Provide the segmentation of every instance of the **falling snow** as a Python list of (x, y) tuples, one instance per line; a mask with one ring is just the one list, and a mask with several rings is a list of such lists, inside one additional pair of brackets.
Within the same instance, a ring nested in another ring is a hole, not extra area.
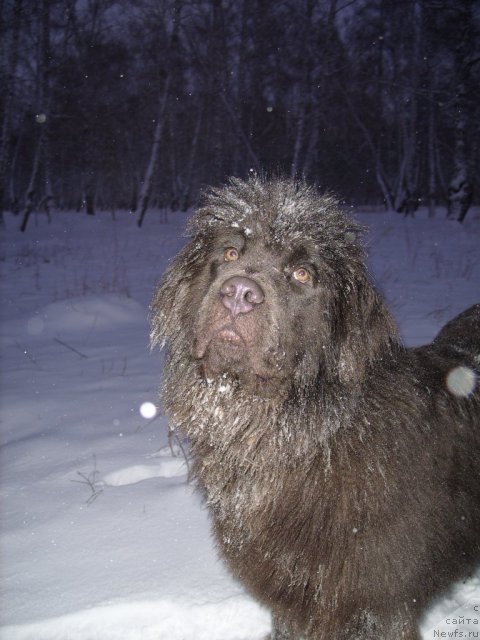
[(156, 406), (151, 402), (145, 402), (140, 405), (139, 411), (142, 417), (146, 419), (150, 419), (154, 418), (157, 412)]
[(477, 374), (470, 368), (463, 366), (458, 366), (451, 370), (446, 377), (446, 385), (448, 390), (454, 395), (458, 397), (468, 397), (475, 389), (477, 382)]

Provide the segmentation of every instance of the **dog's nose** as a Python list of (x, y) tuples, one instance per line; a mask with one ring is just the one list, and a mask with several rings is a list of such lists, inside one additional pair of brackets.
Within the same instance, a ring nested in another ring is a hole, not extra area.
[(253, 280), (249, 278), (241, 276), (234, 276), (227, 279), (223, 284), (220, 290), (220, 294), (223, 304), (231, 313), (233, 317), (252, 311), (255, 307), (264, 301), (264, 293), (260, 286)]

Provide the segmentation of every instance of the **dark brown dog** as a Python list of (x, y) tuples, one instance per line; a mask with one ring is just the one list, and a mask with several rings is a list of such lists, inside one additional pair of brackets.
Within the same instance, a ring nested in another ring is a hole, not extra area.
[(402, 347), (392, 318), (367, 278), (358, 226), (341, 214), (333, 198), (319, 195), (312, 188), (287, 181), (254, 179), (247, 182), (232, 180), (228, 187), (212, 191), (191, 222), (192, 240), (172, 263), (153, 301), (153, 343), (169, 343), (162, 400), (174, 426), (190, 439), (194, 470), (212, 513), (217, 544), (229, 567), (255, 597), (271, 609), (274, 619), (272, 638), (320, 640), (417, 640), (417, 617), (432, 598), (468, 572), (480, 558), (480, 402), (478, 386), (480, 359), (480, 304), (473, 307), (448, 324), (431, 345), (411, 351)]

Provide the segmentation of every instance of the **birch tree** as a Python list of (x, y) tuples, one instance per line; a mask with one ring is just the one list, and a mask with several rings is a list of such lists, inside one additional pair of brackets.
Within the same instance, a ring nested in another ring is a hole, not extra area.
[(39, 7), (40, 15), (38, 45), (39, 52), (38, 59), (38, 91), (37, 112), (35, 118), (38, 129), (36, 145), (30, 177), (26, 191), (20, 231), (25, 232), (31, 214), (40, 200), (39, 182), (41, 165), (43, 161), (44, 169), (50, 165), (47, 155), (49, 148), (47, 144), (48, 134), (48, 129), (50, 125), (49, 100), (49, 78), (50, 56), (50, 0), (40, 0)]
[(452, 177), (448, 186), (448, 217), (462, 222), (466, 215), (471, 205), (473, 197), (473, 189), (471, 173), (471, 162), (469, 156), (468, 140), (472, 127), (471, 108), (471, 77), (473, 65), (479, 62), (475, 49), (472, 4), (470, 0), (463, 0), (455, 5), (455, 9), (457, 17), (456, 26), (458, 30), (457, 43), (454, 52), (455, 88), (454, 115), (454, 141)]
[(165, 118), (168, 101), (169, 99), (170, 85), (172, 81), (172, 75), (176, 70), (172, 68), (172, 63), (178, 51), (180, 45), (179, 40), (179, 35), (182, 4), (182, 0), (175, 0), (172, 32), (165, 56), (166, 64), (166, 68), (164, 80), (159, 92), (157, 113), (150, 155), (141, 186), (138, 201), (136, 213), (137, 219), (137, 226), (141, 227), (149, 205), (152, 189), (155, 171), (157, 166), (165, 123)]
[(396, 29), (404, 30), (410, 27), (411, 39), (405, 39), (399, 48), (397, 63), (399, 67), (399, 75), (398, 82), (403, 88), (398, 107), (399, 137), (398, 153), (399, 157), (397, 174), (395, 182), (395, 210), (407, 214), (412, 214), (418, 207), (418, 189), (417, 185), (418, 173), (418, 125), (419, 77), (421, 72), (422, 48), (422, 8), (420, 2), (413, 2), (409, 8), (408, 14), (403, 8), (403, 15), (397, 17), (396, 24)]

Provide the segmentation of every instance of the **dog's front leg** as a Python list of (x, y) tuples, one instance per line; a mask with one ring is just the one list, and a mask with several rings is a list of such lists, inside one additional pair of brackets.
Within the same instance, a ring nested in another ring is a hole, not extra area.
[(276, 614), (272, 614), (272, 632), (264, 640), (301, 640), (301, 637), (297, 634), (292, 626), (286, 622), (284, 618)]

